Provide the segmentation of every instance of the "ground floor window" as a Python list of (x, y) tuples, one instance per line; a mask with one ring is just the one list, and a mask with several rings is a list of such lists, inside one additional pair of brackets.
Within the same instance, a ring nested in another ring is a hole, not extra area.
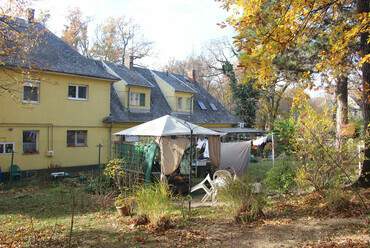
[(11, 154), (12, 154), (12, 151), (14, 151), (14, 143), (10, 142), (6, 142), (8, 143), (0, 143), (0, 155)]
[(67, 147), (83, 146), (87, 146), (87, 131), (85, 130), (68, 130), (67, 133)]
[(39, 134), (38, 131), (34, 130), (29, 130), (31, 131), (23, 131), (23, 154), (32, 154), (39, 153), (38, 148), (38, 138)]

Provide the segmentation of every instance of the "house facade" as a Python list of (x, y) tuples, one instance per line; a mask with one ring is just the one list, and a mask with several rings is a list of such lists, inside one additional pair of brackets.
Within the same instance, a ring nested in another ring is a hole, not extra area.
[[(23, 171), (45, 169), (52, 165), (58, 165), (65, 167), (96, 165), (98, 161), (98, 144), (103, 144), (102, 157), (102, 163), (108, 159), (109, 152), (110, 132), (109, 125), (101, 121), (110, 114), (110, 96), (111, 84), (119, 79), (108, 73), (94, 61), (85, 58), (53, 34), (47, 31), (42, 31), (38, 44), (30, 53), (37, 69), (28, 71), (30, 61), (20, 61), (16, 56), (4, 59), (5, 65), (0, 67), (0, 76), (1, 84), (11, 85), (11, 95), (3, 91), (0, 97), (0, 103), (2, 107), (0, 114), (0, 164), (3, 173), (9, 171), (12, 158), (12, 151), (14, 151), (13, 160)], [(37, 23), (28, 23), (22, 19), (17, 19), (19, 27), (26, 27), (30, 29), (44, 30), (43, 26)]]
[[(0, 166), (3, 172), (8, 172), (12, 161), (24, 171), (46, 169), (52, 165), (59, 165), (67, 171), (84, 166), (94, 166), (98, 164), (99, 151), (98, 144), (102, 145), (100, 157), (103, 164), (111, 157), (114, 133), (166, 115), (170, 115), (209, 128), (227, 128), (236, 127), (240, 121), (225, 108), (195, 80), (195, 70), (188, 76), (157, 71), (144, 68), (134, 67), (132, 57), (125, 59), (125, 65), (92, 60), (85, 58), (56, 36), (37, 23), (16, 19), (19, 23), (17, 27), (29, 30), (33, 29), (40, 32), (38, 43), (29, 53), (30, 60), (22, 60), (15, 54), (1, 60), (5, 63), (0, 66), (0, 80), (2, 84), (12, 85), (11, 94), (1, 92), (0, 101), (2, 108), (0, 115)], [(35, 64), (35, 68), (30, 69)]]

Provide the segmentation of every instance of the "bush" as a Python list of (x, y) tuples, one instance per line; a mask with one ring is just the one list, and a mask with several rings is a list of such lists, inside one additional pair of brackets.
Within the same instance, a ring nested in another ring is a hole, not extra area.
[(135, 207), (137, 214), (141, 216), (147, 216), (152, 224), (156, 227), (158, 225), (160, 220), (165, 218), (166, 220), (174, 209), (172, 202), (173, 197), (167, 185), (159, 182), (150, 185), (139, 186), (134, 193), (133, 199), (134, 199), (136, 204)]
[(296, 188), (297, 185), (295, 181), (296, 177), (296, 173), (294, 168), (292, 168), (292, 164), (290, 160), (288, 159), (283, 159), (279, 164), (267, 172), (267, 176), (264, 182), (265, 182), (266, 187), (272, 190), (276, 190), (283, 194), (287, 193), (295, 188)]
[(220, 189), (218, 194), (221, 200), (226, 203), (226, 210), (233, 213), (235, 221), (238, 223), (243, 222), (250, 222), (256, 220), (264, 215), (262, 211), (262, 207), (264, 203), (264, 198), (262, 194), (257, 194), (253, 193), (254, 188), (250, 180), (247, 176), (240, 177), (240, 179), (228, 181), (225, 187)]
[(341, 206), (345, 204), (348, 200), (348, 197), (345, 196), (344, 193), (339, 185), (332, 185), (326, 190), (325, 195), (325, 200), (326, 204), (331, 211), (335, 211), (340, 209)]

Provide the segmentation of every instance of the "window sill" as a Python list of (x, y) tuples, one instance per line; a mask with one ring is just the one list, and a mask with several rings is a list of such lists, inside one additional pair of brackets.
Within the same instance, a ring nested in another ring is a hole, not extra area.
[(71, 148), (82, 147), (89, 147), (87, 145), (81, 146), (82, 145), (76, 146), (72, 146), (74, 145), (70, 146), (67, 146), (67, 148)]
[(72, 100), (81, 101), (88, 101), (88, 99), (78, 98), (72, 98), (68, 97), (68, 100)]
[(22, 102), (26, 104), (40, 104), (40, 102), (38, 101), (33, 101), (23, 100)]
[(24, 153), (23, 151), (22, 155), (32, 155), (41, 154), (38, 152), (28, 153)]

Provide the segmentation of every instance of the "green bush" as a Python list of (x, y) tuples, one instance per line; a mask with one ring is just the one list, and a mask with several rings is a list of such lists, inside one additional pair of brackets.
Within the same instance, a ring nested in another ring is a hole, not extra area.
[(231, 180), (227, 182), (226, 186), (220, 189), (218, 194), (221, 200), (227, 204), (225, 210), (233, 213), (235, 221), (238, 223), (243, 222), (250, 222), (259, 218), (263, 216), (262, 208), (264, 204), (264, 198), (263, 194), (257, 194), (253, 193), (254, 189), (248, 176), (244, 176), (236, 180)]
[(264, 181), (265, 185), (268, 189), (275, 190), (276, 190), (283, 194), (287, 193), (297, 187), (295, 180), (296, 178), (296, 174), (295, 170), (292, 166), (291, 160), (287, 159), (283, 159), (279, 164), (268, 171), (266, 179)]

